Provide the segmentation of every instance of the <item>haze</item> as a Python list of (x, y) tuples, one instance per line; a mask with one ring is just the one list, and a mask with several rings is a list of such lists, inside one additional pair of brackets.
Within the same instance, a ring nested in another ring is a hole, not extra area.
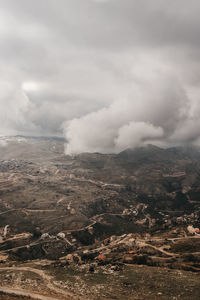
[(0, 0), (0, 67), (1, 71), (0, 84), (0, 135), (31, 135), (62, 136), (67, 139), (66, 153), (93, 152), (118, 152), (126, 148), (144, 145), (149, 143), (162, 146), (193, 144), (200, 145), (200, 119), (199, 86), (200, 70), (199, 66), (200, 2), (196, 0), (106, 0), (102, 1), (86, 0), (44, 0), (40, 1), (26, 0)]

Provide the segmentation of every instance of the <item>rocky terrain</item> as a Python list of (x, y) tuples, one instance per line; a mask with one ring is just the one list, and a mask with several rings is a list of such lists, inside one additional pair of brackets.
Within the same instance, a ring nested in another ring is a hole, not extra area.
[(74, 156), (64, 156), (64, 139), (55, 138), (17, 137), (0, 137), (0, 289), (0, 299), (14, 299), (13, 297), (41, 299), (199, 299), (200, 242), (200, 152), (198, 148), (191, 147), (162, 149), (152, 145), (142, 148), (128, 149), (118, 154), (85, 153)]

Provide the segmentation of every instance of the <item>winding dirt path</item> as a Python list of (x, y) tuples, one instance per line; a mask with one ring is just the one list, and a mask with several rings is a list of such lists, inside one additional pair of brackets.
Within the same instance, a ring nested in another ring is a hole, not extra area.
[(27, 297), (32, 299), (45, 300), (58, 300), (58, 298), (52, 297), (43, 296), (41, 295), (30, 292), (27, 292), (23, 290), (19, 289), (10, 288), (6, 287), (0, 287), (0, 292), (4, 293), (3, 294), (16, 296), (20, 296)]
[(149, 247), (168, 256), (172, 257), (176, 257), (180, 255), (178, 254), (173, 253), (163, 250), (162, 247), (157, 247), (144, 242), (142, 246), (147, 247)]
[[(87, 299), (80, 296), (77, 296), (71, 293), (59, 288), (54, 286), (51, 282), (51, 281), (53, 278), (52, 276), (48, 275), (42, 270), (29, 267), (2, 267), (1, 269), (0, 267), (0, 271), (27, 271), (32, 272), (38, 275), (47, 283), (46, 287), (50, 290), (61, 296), (62, 294), (62, 298), (60, 299), (72, 300), (85, 300)], [(26, 291), (19, 289), (13, 289), (5, 287), (0, 287), (0, 292), (1, 290), (3, 293), (3, 289), (8, 291), (9, 290), (14, 292), (19, 291), (17, 292), (29, 293), (33, 299), (50, 300), (54, 299), (58, 299), (60, 298), (50, 298), (45, 296), (30, 292), (31, 291)], [(37, 296), (38, 298), (35, 297)]]

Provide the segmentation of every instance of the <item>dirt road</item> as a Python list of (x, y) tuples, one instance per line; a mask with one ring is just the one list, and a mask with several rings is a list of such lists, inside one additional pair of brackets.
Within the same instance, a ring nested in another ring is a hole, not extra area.
[[(29, 267), (2, 267), (4, 268), (0, 268), (0, 272), (3, 271), (22, 271), (26, 272), (27, 271), (32, 272), (40, 276), (46, 283), (46, 287), (50, 290), (58, 294), (58, 298), (54, 297), (55, 298), (50, 298), (45, 296), (34, 293), (31, 291), (26, 291), (16, 288), (18, 289), (13, 289), (9, 287), (0, 287), (0, 291), (4, 291), (11, 294), (13, 292), (21, 293), (22, 297), (23, 295), (25, 293), (31, 294), (28, 296), (34, 298), (35, 299), (50, 300), (54, 299), (77, 300), (86, 300), (85, 298), (78, 296), (59, 288), (54, 286), (52, 282), (51, 282), (53, 278), (52, 276), (48, 275), (42, 270), (37, 269)], [(60, 295), (63, 298), (59, 298)], [(24, 295), (25, 296), (27, 296), (28, 295)], [(35, 297), (37, 296), (38, 298)]]

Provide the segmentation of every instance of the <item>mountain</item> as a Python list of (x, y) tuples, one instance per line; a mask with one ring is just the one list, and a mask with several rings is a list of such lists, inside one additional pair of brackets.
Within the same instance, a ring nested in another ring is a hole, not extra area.
[[(104, 277), (107, 272), (123, 272), (122, 268), (128, 264), (179, 269), (196, 272), (200, 270), (200, 238), (199, 234), (200, 222), (200, 153), (198, 148), (192, 147), (182, 147), (163, 149), (153, 145), (125, 150), (118, 154), (84, 153), (74, 156), (64, 155), (64, 146), (65, 140), (53, 138), (18, 137), (1, 137), (0, 156), (0, 261), (5, 264), (17, 262), (22, 270), (25, 266), (30, 269), (30, 260), (35, 271), (39, 275), (36, 262), (46, 265), (46, 259), (50, 260), (47, 270), (64, 281), (63, 269), (69, 275), (75, 272), (90, 272), (95, 268)], [(130, 272), (126, 270), (127, 281), (132, 281)], [(148, 273), (148, 269), (141, 269), (141, 276)], [(4, 282), (8, 281), (6, 268)], [(59, 270), (59, 274), (54, 274), (54, 270)], [(124, 297), (120, 293), (114, 297), (120, 297)], [(112, 288), (114, 294), (114, 284)]]

